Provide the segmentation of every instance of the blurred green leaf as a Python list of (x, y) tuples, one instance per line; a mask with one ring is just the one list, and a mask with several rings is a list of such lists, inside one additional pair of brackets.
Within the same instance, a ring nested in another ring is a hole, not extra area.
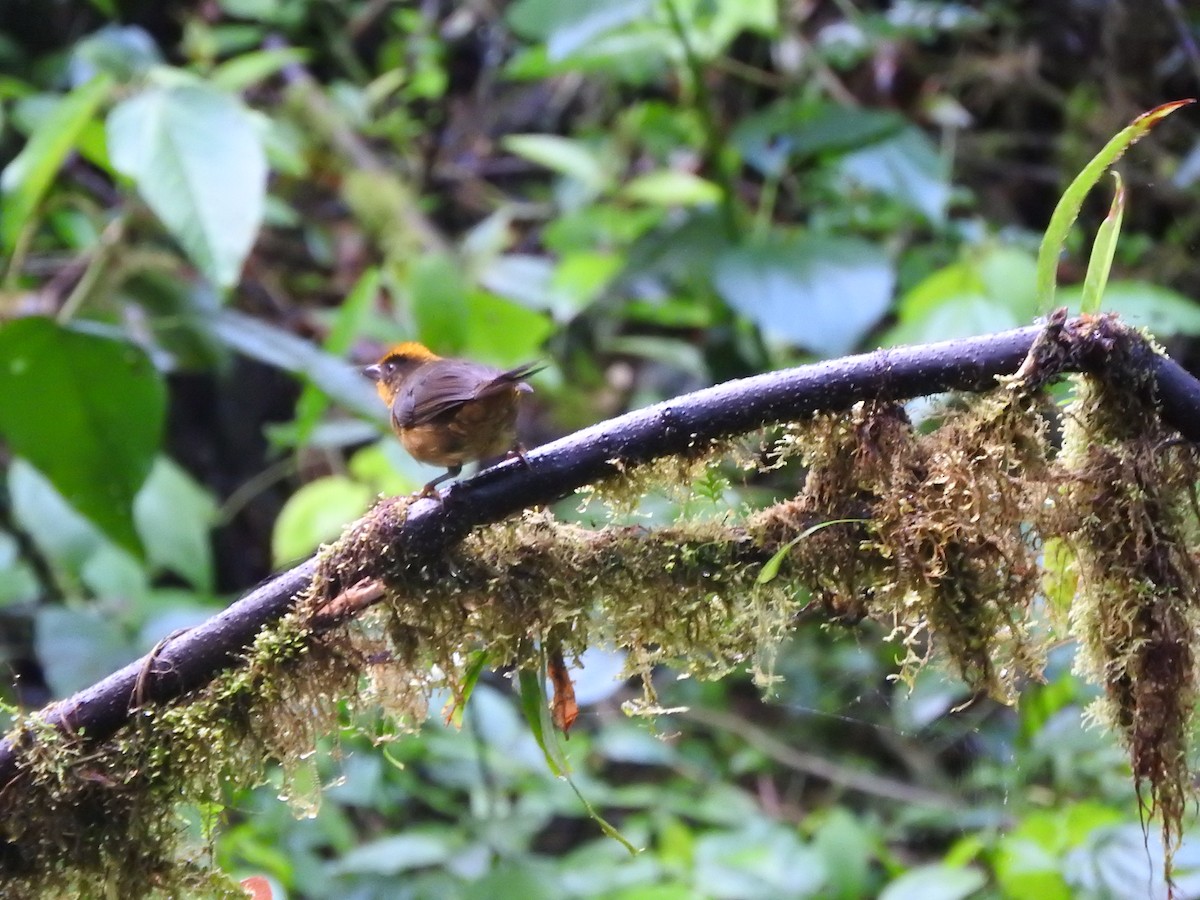
[(0, 608), (17, 603), (33, 603), (38, 597), (42, 587), (32, 569), (21, 557), (20, 550), (16, 540), (10, 535), (0, 531)]
[(629, 249), (624, 278), (653, 277), (692, 287), (697, 292), (711, 293), (712, 271), (726, 253), (740, 246), (733, 243), (719, 216), (712, 210), (696, 209), (685, 214), (681, 221), (671, 220), (671, 224), (640, 236)]
[(1123, 815), (1117, 810), (1102, 803), (1083, 801), (1069, 804), (1066, 808), (1050, 813), (1040, 814), (1060, 828), (1069, 846), (1077, 845), (1093, 836), (1100, 829), (1125, 824)]
[(216, 335), (227, 346), (252, 358), (311, 381), (327, 395), (348, 410), (371, 419), (385, 422), (385, 410), (372, 386), (356, 367), (339, 358), (332, 356), (313, 344), (273, 324), (230, 309), (222, 309), (202, 319)]
[[(333, 324), (322, 347), (327, 358), (340, 358), (347, 352), (371, 310), (379, 290), (380, 274), (378, 268), (372, 267), (365, 271), (336, 312)], [(307, 380), (297, 401), (294, 421), (287, 425), (271, 427), (268, 433), (272, 440), (290, 446), (303, 446), (309, 443), (315, 429), (328, 406), (328, 396), (315, 381)]]
[(1039, 315), (1036, 288), (1036, 258), (1024, 250), (1002, 244), (985, 244), (978, 248), (972, 248), (968, 251), (971, 264), (982, 285), (984, 295), (990, 300), (1006, 307), (1022, 325), (1031, 322)]
[(588, 46), (599, 37), (621, 26), (642, 20), (653, 11), (653, 0), (517, 0), (508, 10), (506, 18), (512, 29), (524, 37), (544, 41), (550, 60), (561, 60), (573, 53)]
[(684, 299), (664, 299), (660, 301), (635, 301), (625, 305), (625, 314), (630, 321), (648, 323), (666, 328), (683, 329), (702, 329), (710, 327), (714, 321), (714, 312), (711, 305), (699, 305)]
[(906, 128), (904, 118), (894, 112), (851, 108), (822, 101), (789, 99), (779, 101), (743, 119), (734, 130), (731, 140), (746, 162), (764, 174), (779, 176), (792, 161), (821, 155), (846, 153), (885, 140)]
[(14, 517), (19, 526), (33, 539), (37, 547), (61, 574), (78, 576), (88, 558), (107, 543), (97, 527), (71, 506), (67, 502), (46, 477), (30, 464), (18, 458), (13, 460), (8, 469), (7, 486)]
[(242, 91), (272, 76), (290, 65), (306, 62), (310, 55), (304, 48), (282, 48), (256, 51), (240, 54), (216, 67), (209, 76), (209, 80), (214, 87), (234, 93)]
[(1184, 834), (1181, 846), (1175, 848), (1172, 870), (1172, 884), (1169, 889), (1163, 876), (1162, 864), (1164, 857), (1161, 838), (1154, 828), (1147, 829), (1139, 822), (1113, 823), (1106, 827), (1098, 827), (1088, 833), (1081, 846), (1069, 854), (1063, 862), (1062, 871), (1074, 897), (1120, 897), (1129, 895), (1129, 886), (1137, 885), (1138, 895), (1155, 898), (1196, 896), (1200, 888), (1200, 843), (1193, 829)]
[(567, 254), (562, 257), (552, 277), (552, 285), (557, 292), (568, 295), (570, 304), (577, 309), (582, 309), (596, 299), (620, 273), (624, 260), (619, 254), (581, 251)]
[(153, 86), (115, 106), (107, 120), (109, 151), (115, 169), (133, 180), (140, 194), (187, 253), (192, 262), (219, 287), (226, 288), (237, 282), (244, 262), (256, 238), (263, 215), (267, 173), (266, 158), (260, 129), (247, 109), (235, 97), (200, 82)]
[(415, 869), (447, 862), (461, 841), (461, 837), (451, 829), (446, 828), (432, 829), (389, 836), (359, 845), (343, 856), (334, 866), (334, 871), (339, 874), (358, 873), (370, 873), (386, 875), (394, 875)]
[(773, 37), (779, 36), (780, 6), (773, 0), (740, 0), (736, 2), (711, 3), (706, 0), (669, 0), (679, 13), (697, 57), (702, 60), (716, 60), (729, 49), (735, 39), (747, 32)]
[(327, 476), (305, 484), (288, 498), (276, 519), (272, 536), (272, 556), (276, 567), (282, 567), (306, 556), (315, 550), (323, 543), (337, 538), (345, 527), (364, 513), (369, 507), (374, 495), (367, 486), (343, 476)]
[(502, 860), (493, 865), (483, 877), (467, 886), (462, 896), (464, 900), (493, 900), (497, 898), (520, 898), (524, 900), (559, 900), (566, 895), (559, 883), (557, 867), (546, 860), (526, 855), (515, 858)]
[(22, 230), (26, 227), (62, 164), (76, 144), (82, 132), (111, 92), (113, 81), (108, 75), (100, 75), (76, 88), (56, 103), (52, 112), (37, 125), (26, 144), (0, 174), (0, 204), (3, 208), (3, 215), (0, 219), (0, 248), (7, 252), (12, 251)]
[(72, 51), (70, 66), (73, 80), (77, 83), (94, 78), (98, 73), (103, 73), (120, 82), (127, 82), (135, 78), (144, 76), (154, 67), (163, 64), (162, 55), (150, 34), (144, 28), (134, 25), (125, 26), (110, 23), (76, 44)]
[(29, 317), (0, 324), (0, 430), (14, 454), (23, 457), (46, 475), (63, 497), (121, 546), (139, 553), (142, 549), (134, 527), (133, 502), (151, 469), (160, 441), (165, 412), (166, 394), (162, 380), (142, 350), (122, 342), (58, 326), (47, 318)]
[(899, 132), (867, 147), (848, 154), (839, 160), (838, 169), (842, 176), (852, 183), (872, 189), (923, 214), (932, 223), (944, 222), (951, 194), (948, 166), (928, 137), (916, 126), (907, 126)]
[(777, 236), (760, 242), (741, 245), (722, 254), (716, 264), (715, 285), (724, 300), (769, 335), (829, 357), (848, 352), (858, 344), (889, 307), (894, 283), (893, 267), (883, 249), (858, 239), (800, 235), (788, 237)]
[(707, 377), (708, 370), (699, 348), (675, 338), (644, 335), (631, 335), (627, 336), (616, 336), (603, 341), (601, 345), (604, 352), (642, 358), (657, 365), (670, 366), (699, 379)]
[(81, 579), (87, 590), (95, 597), (119, 601), (133, 610), (149, 593), (149, 578), (145, 568), (132, 555), (110, 543), (105, 543), (87, 559), (81, 570)]
[(515, 301), (528, 308), (554, 311), (567, 306), (552, 288), (556, 263), (550, 258), (525, 254), (510, 253), (497, 256), (485, 263), (479, 274), (480, 284), (495, 295)]
[(980, 869), (934, 864), (913, 868), (888, 884), (879, 896), (879, 900), (965, 900), (980, 891), (987, 883), (986, 875)]
[[(1121, 280), (1111, 282), (1104, 288), (1104, 307), (1106, 311), (1116, 313), (1132, 325), (1145, 328), (1158, 337), (1165, 338), (1175, 335), (1200, 335), (1200, 308), (1195, 301), (1170, 288), (1143, 281)], [(1072, 286), (1059, 291), (1059, 302), (1075, 312), (1082, 306), (1082, 286)]]
[(209, 492), (194, 481), (189, 474), (167, 457), (159, 456), (135, 500), (133, 510), (136, 527), (146, 549), (147, 561), (154, 567), (175, 572), (199, 591), (210, 592), (216, 587), (210, 532), (215, 520), (216, 504)]
[(34, 642), (38, 659), (43, 668), (47, 682), (56, 697), (63, 697), (97, 682), (137, 656), (138, 649), (133, 638), (110, 612), (98, 608), (76, 609), (47, 605), (36, 612)]
[(348, 469), (353, 478), (367, 486), (373, 494), (397, 495), (414, 492), (422, 486), (425, 481), (419, 475), (398, 471), (387, 448), (398, 447), (398, 443), (390, 434), (381, 440), (354, 453), (349, 462)]
[(596, 151), (582, 141), (550, 134), (516, 134), (505, 136), (501, 145), (508, 151), (563, 175), (577, 179), (590, 191), (598, 193), (610, 186), (612, 178), (604, 161)]
[(449, 254), (428, 254), (413, 263), (408, 286), (411, 294), (410, 305), (420, 341), (442, 355), (457, 355), (461, 353), (466, 342), (470, 325), (468, 315), (468, 298), (470, 286), (462, 264)]
[(662, 170), (638, 176), (627, 183), (620, 189), (620, 195), (630, 201), (659, 206), (710, 206), (720, 202), (722, 192), (719, 186), (692, 173), (678, 170)]
[(795, 830), (770, 821), (760, 819), (745, 823), (737, 830), (705, 834), (696, 841), (694, 883), (706, 897), (738, 899), (747, 898), (814, 897), (829, 882), (823, 859), (817, 851), (801, 841)]
[[(1066, 853), (1086, 840), (1098, 829), (1105, 829), (1121, 821), (1121, 815), (1114, 810), (1100, 804), (1072, 804), (1061, 810), (1036, 812), (1028, 816), (1000, 840), (994, 862), (997, 879), (1009, 896), (1034, 896), (1059, 900), (1075, 896), (1064, 875)], [(1140, 854), (1139, 867), (1145, 867), (1145, 856)]]
[(544, 343), (555, 330), (552, 320), (547, 316), (483, 291), (473, 291), (467, 299), (469, 329), (463, 354), (471, 358), (490, 361), (498, 365), (515, 365), (532, 359), (541, 354)]
[(842, 806), (832, 807), (824, 818), (813, 838), (813, 845), (821, 857), (828, 876), (828, 892), (824, 896), (831, 899), (849, 900), (870, 895), (872, 852), (878, 838), (871, 831), (869, 825)]
[(1031, 255), (1019, 250), (998, 245), (985, 245), (970, 250), (958, 261), (935, 271), (906, 292), (897, 303), (898, 323), (886, 333), (881, 342), (886, 345), (917, 344), (1001, 331), (1030, 323), (1037, 311), (1035, 284), (1036, 264)]
[(569, 57), (557, 58), (552, 56), (545, 45), (538, 45), (517, 53), (504, 69), (504, 74), (512, 80), (552, 78), (561, 75), (591, 74), (616, 80), (627, 85), (645, 85), (666, 70), (678, 45), (672, 34), (664, 28), (639, 23), (604, 34), (576, 50)]

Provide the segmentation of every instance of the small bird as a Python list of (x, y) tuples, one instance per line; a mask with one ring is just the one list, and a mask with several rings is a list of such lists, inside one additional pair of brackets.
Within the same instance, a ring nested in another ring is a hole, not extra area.
[(516, 421), (521, 394), (533, 391), (524, 379), (544, 368), (534, 361), (505, 371), (463, 359), (440, 357), (418, 342), (404, 342), (390, 349), (377, 363), (362, 368), (362, 373), (374, 381), (379, 395), (391, 410), (391, 425), (407, 452), (419, 462), (448, 467), (447, 473), (427, 483), (420, 494), (436, 497), (435, 486), (460, 474), (463, 464), (508, 452), (523, 456), (523, 450), (516, 440)]

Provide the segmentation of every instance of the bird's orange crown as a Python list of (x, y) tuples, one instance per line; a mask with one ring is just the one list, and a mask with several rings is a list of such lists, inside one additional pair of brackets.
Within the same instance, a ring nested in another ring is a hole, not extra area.
[(442, 359), (419, 342), (408, 341), (393, 345), (375, 365), (368, 367), (362, 371), (374, 380), (378, 394), (386, 404), (391, 405), (402, 382), (409, 372), (425, 363)]
[(393, 359), (401, 361), (407, 361), (411, 360), (425, 362), (442, 358), (417, 341), (405, 341), (392, 346), (380, 361), (381, 363), (389, 359)]

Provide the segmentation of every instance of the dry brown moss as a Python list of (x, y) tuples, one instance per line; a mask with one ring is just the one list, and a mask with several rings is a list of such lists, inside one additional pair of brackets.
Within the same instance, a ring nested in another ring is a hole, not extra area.
[(1196, 641), (1200, 624), (1200, 574), (1195, 559), (1199, 519), (1194, 487), (1200, 474), (1195, 449), (1162, 426), (1146, 393), (1135, 385), (1080, 379), (1075, 400), (1066, 412), (1060, 464), (1066, 474), (1045, 527), (1072, 548), (1080, 576), (1071, 614), (1072, 629), (1081, 642), (1076, 668), (1088, 679), (1103, 686), (1105, 695), (1089, 710), (1096, 720), (1116, 731), (1128, 749), (1138, 791), (1147, 793), (1149, 810), (1160, 817), (1167, 856), (1180, 838), (1184, 811), (1193, 794), (1190, 764), (1190, 740), (1197, 689)]
[[(1083, 576), (1072, 622), (1082, 639), (1081, 668), (1106, 687), (1098, 717), (1119, 731), (1171, 845), (1189, 795), (1187, 738), (1195, 688), (1197, 506), (1191, 490), (1197, 476), (1194, 451), (1163, 431), (1135, 378), (1126, 386), (1086, 385), (1067, 417), (1064, 450), (1055, 460), (1045, 437), (1052, 417), (1037, 397), (1011, 386), (965, 404), (927, 434), (914, 429), (899, 406), (871, 404), (795, 426), (778, 442), (776, 458), (800, 456), (809, 471), (799, 495), (747, 516), (728, 509), (659, 528), (620, 525), (592, 531), (536, 511), (477, 531), (435, 559), (402, 558), (394, 539), (406, 516), (407, 500), (385, 500), (325, 552), (311, 594), (286, 621), (260, 636), (243, 665), (183, 702), (139, 715), (117, 738), (97, 747), (29, 722), (32, 745), (19, 779), (0, 792), (0, 828), (7, 843), (0, 864), (16, 896), (95, 896), (101, 886), (122, 896), (235, 895), (188, 844), (175, 813), (181, 801), (219, 803), (223, 784), (255, 784), (271, 760), (309, 766), (314, 745), (359, 708), (384, 708), (404, 723), (420, 723), (435, 685), (459, 692), (469, 658), (482, 647), (494, 666), (539, 666), (543, 641), (571, 655), (601, 641), (629, 649), (629, 673), (644, 676), (646, 707), (654, 707), (650, 670), (665, 661), (710, 678), (743, 668), (768, 681), (771, 652), (793, 623), (809, 591), (832, 613), (851, 620), (869, 615), (892, 625), (912, 667), (937, 651), (979, 690), (1011, 701), (1021, 677), (1040, 672), (1039, 551), (1043, 534), (1069, 544)], [(650, 488), (700, 486), (712, 504), (720, 493), (714, 467), (730, 446), (713, 447), (625, 474), (602, 491), (611, 506), (628, 509)], [(365, 613), (348, 602), (363, 579), (379, 587)], [(779, 576), (760, 585), (761, 567), (784, 547), (789, 549)]]
[(854, 617), (869, 615), (892, 625), (907, 650), (906, 667), (922, 663), (933, 646), (942, 650), (969, 685), (1010, 702), (1015, 696), (1018, 677), (1040, 671), (1041, 647), (1031, 636), (1031, 613), (1038, 586), (1037, 548), (1027, 524), (1042, 495), (1048, 466), (1044, 417), (1017, 393), (1008, 397), (980, 401), (927, 436), (915, 432), (901, 408), (890, 405), (863, 405), (847, 418), (824, 417), (793, 439), (810, 470), (801, 496), (758, 515), (754, 527), (777, 542), (818, 522), (843, 521), (814, 532), (796, 544), (791, 554), (800, 578), (813, 585), (820, 600), (835, 614)]

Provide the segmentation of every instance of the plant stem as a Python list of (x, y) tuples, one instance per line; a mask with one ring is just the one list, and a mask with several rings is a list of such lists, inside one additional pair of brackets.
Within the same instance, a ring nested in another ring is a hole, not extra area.
[(686, 27), (673, 0), (662, 0), (672, 30), (680, 42), (686, 67), (692, 82), (696, 106), (705, 134), (704, 155), (713, 169), (715, 177), (722, 190), (721, 212), (728, 238), (735, 239), (740, 235), (740, 222), (736, 205), (736, 184), (732, 173), (724, 160), (724, 137), (718, 127), (715, 115), (715, 104), (704, 77), (704, 64), (695, 51)]

